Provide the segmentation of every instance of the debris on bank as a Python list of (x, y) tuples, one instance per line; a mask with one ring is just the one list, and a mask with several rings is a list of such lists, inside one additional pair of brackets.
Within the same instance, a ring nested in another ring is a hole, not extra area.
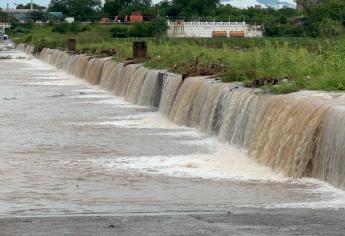
[(293, 80), (291, 77), (277, 78), (279, 77), (263, 77), (261, 78), (255, 79), (246, 83), (247, 88), (248, 87), (257, 88), (267, 85), (276, 85), (280, 83), (281, 82), (287, 82)]

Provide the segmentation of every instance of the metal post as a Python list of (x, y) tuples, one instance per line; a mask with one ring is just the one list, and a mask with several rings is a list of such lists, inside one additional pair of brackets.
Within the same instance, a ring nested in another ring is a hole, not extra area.
[(147, 43), (143, 41), (141, 42), (133, 42), (133, 58), (143, 58), (147, 56)]
[(67, 50), (70, 51), (76, 51), (76, 46), (77, 42), (76, 44), (76, 39), (68, 39), (67, 42)]

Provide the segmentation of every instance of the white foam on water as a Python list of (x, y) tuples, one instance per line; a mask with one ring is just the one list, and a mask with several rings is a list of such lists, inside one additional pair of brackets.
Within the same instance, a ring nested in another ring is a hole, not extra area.
[(100, 90), (97, 88), (86, 88), (84, 89), (71, 90), (74, 92), (83, 93), (103, 93), (103, 94), (107, 92)]
[(89, 98), (94, 99), (99, 99), (108, 98), (112, 98), (113, 96), (109, 94), (78, 94), (80, 95), (71, 96), (74, 98), (80, 98), (91, 99)]
[(113, 126), (121, 128), (147, 129), (180, 129), (178, 130), (192, 129), (179, 126), (171, 122), (167, 119), (157, 112), (146, 112), (144, 113), (139, 113), (135, 115), (122, 116), (116, 117), (110, 117), (111, 120), (107, 120), (99, 122), (73, 123), (79, 125), (92, 125), (109, 126)]
[(167, 156), (151, 156), (129, 157), (119, 157), (103, 159), (89, 160), (94, 165), (109, 171), (122, 171), (158, 175), (163, 175), (173, 177), (186, 177), (212, 179), (222, 179), (244, 181), (248, 181), (252, 180), (257, 181), (285, 181), (289, 179), (276, 173), (269, 168), (260, 165), (247, 157), (247, 151), (225, 144), (220, 144), (215, 152), (207, 154), (202, 153), (197, 153), (189, 155)]
[(200, 138), (201, 133), (197, 132), (196, 131), (191, 129), (190, 131), (183, 131), (167, 132), (157, 132), (150, 134), (147, 135), (151, 135), (164, 136), (175, 137), (187, 137)]
[(26, 83), (30, 85), (49, 86), (66, 86), (71, 85), (73, 86), (78, 85), (82, 85), (86, 84), (82, 82), (82, 81), (66, 79), (61, 79), (57, 80), (53, 79), (50, 81), (38, 82), (36, 82)]
[(277, 182), (282, 184), (287, 183), (293, 183), (295, 187), (295, 191), (309, 192), (317, 196), (317, 200), (298, 202), (291, 202), (275, 204), (243, 205), (249, 207), (280, 208), (330, 208), (335, 209), (345, 208), (345, 192), (317, 179), (306, 178), (295, 180), (284, 176), (274, 171), (267, 167), (263, 166), (248, 158), (247, 151), (236, 147), (225, 144), (219, 144), (218, 148), (213, 153), (207, 154), (196, 153), (191, 155), (163, 156), (118, 157), (110, 158), (88, 160), (92, 166), (112, 172), (123, 172), (135, 174), (141, 174), (182, 178), (198, 178), (216, 180), (268, 182)]
[(115, 107), (128, 108), (147, 108), (145, 107), (128, 103), (120, 99), (115, 99), (114, 98), (110, 99), (97, 101), (91, 102), (95, 104), (100, 104), (111, 105)]
[[(214, 150), (214, 151), (218, 149), (219, 148), (221, 148), (218, 139), (214, 137), (209, 137), (205, 136), (204, 137), (202, 133), (199, 133), (198, 135), (201, 139), (188, 140), (184, 140), (178, 141), (182, 144), (192, 145), (208, 147), (209, 150)], [(235, 146), (231, 148), (236, 148)], [(238, 148), (239, 150), (241, 149), (239, 148)]]

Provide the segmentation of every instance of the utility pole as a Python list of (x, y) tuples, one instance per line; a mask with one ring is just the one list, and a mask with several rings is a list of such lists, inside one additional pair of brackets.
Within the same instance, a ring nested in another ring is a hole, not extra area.
[(8, 0), (7, 1), (7, 23), (9, 23), (9, 4)]
[(33, 0), (31, 0), (31, 3), (30, 8), (32, 12), (33, 10)]

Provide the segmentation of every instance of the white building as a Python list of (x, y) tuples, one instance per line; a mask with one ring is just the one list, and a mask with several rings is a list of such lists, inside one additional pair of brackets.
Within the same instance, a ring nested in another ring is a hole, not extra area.
[(73, 17), (66, 17), (65, 19), (65, 23), (66, 22), (70, 24), (75, 22), (75, 18)]
[(6, 29), (11, 27), (11, 25), (5, 22), (0, 22), (0, 33), (5, 33), (5, 31)]
[(173, 21), (175, 22), (168, 21), (168, 36), (172, 38), (202, 38), (225, 37), (262, 37), (262, 33), (261, 26), (249, 25), (244, 22), (195, 22)]

